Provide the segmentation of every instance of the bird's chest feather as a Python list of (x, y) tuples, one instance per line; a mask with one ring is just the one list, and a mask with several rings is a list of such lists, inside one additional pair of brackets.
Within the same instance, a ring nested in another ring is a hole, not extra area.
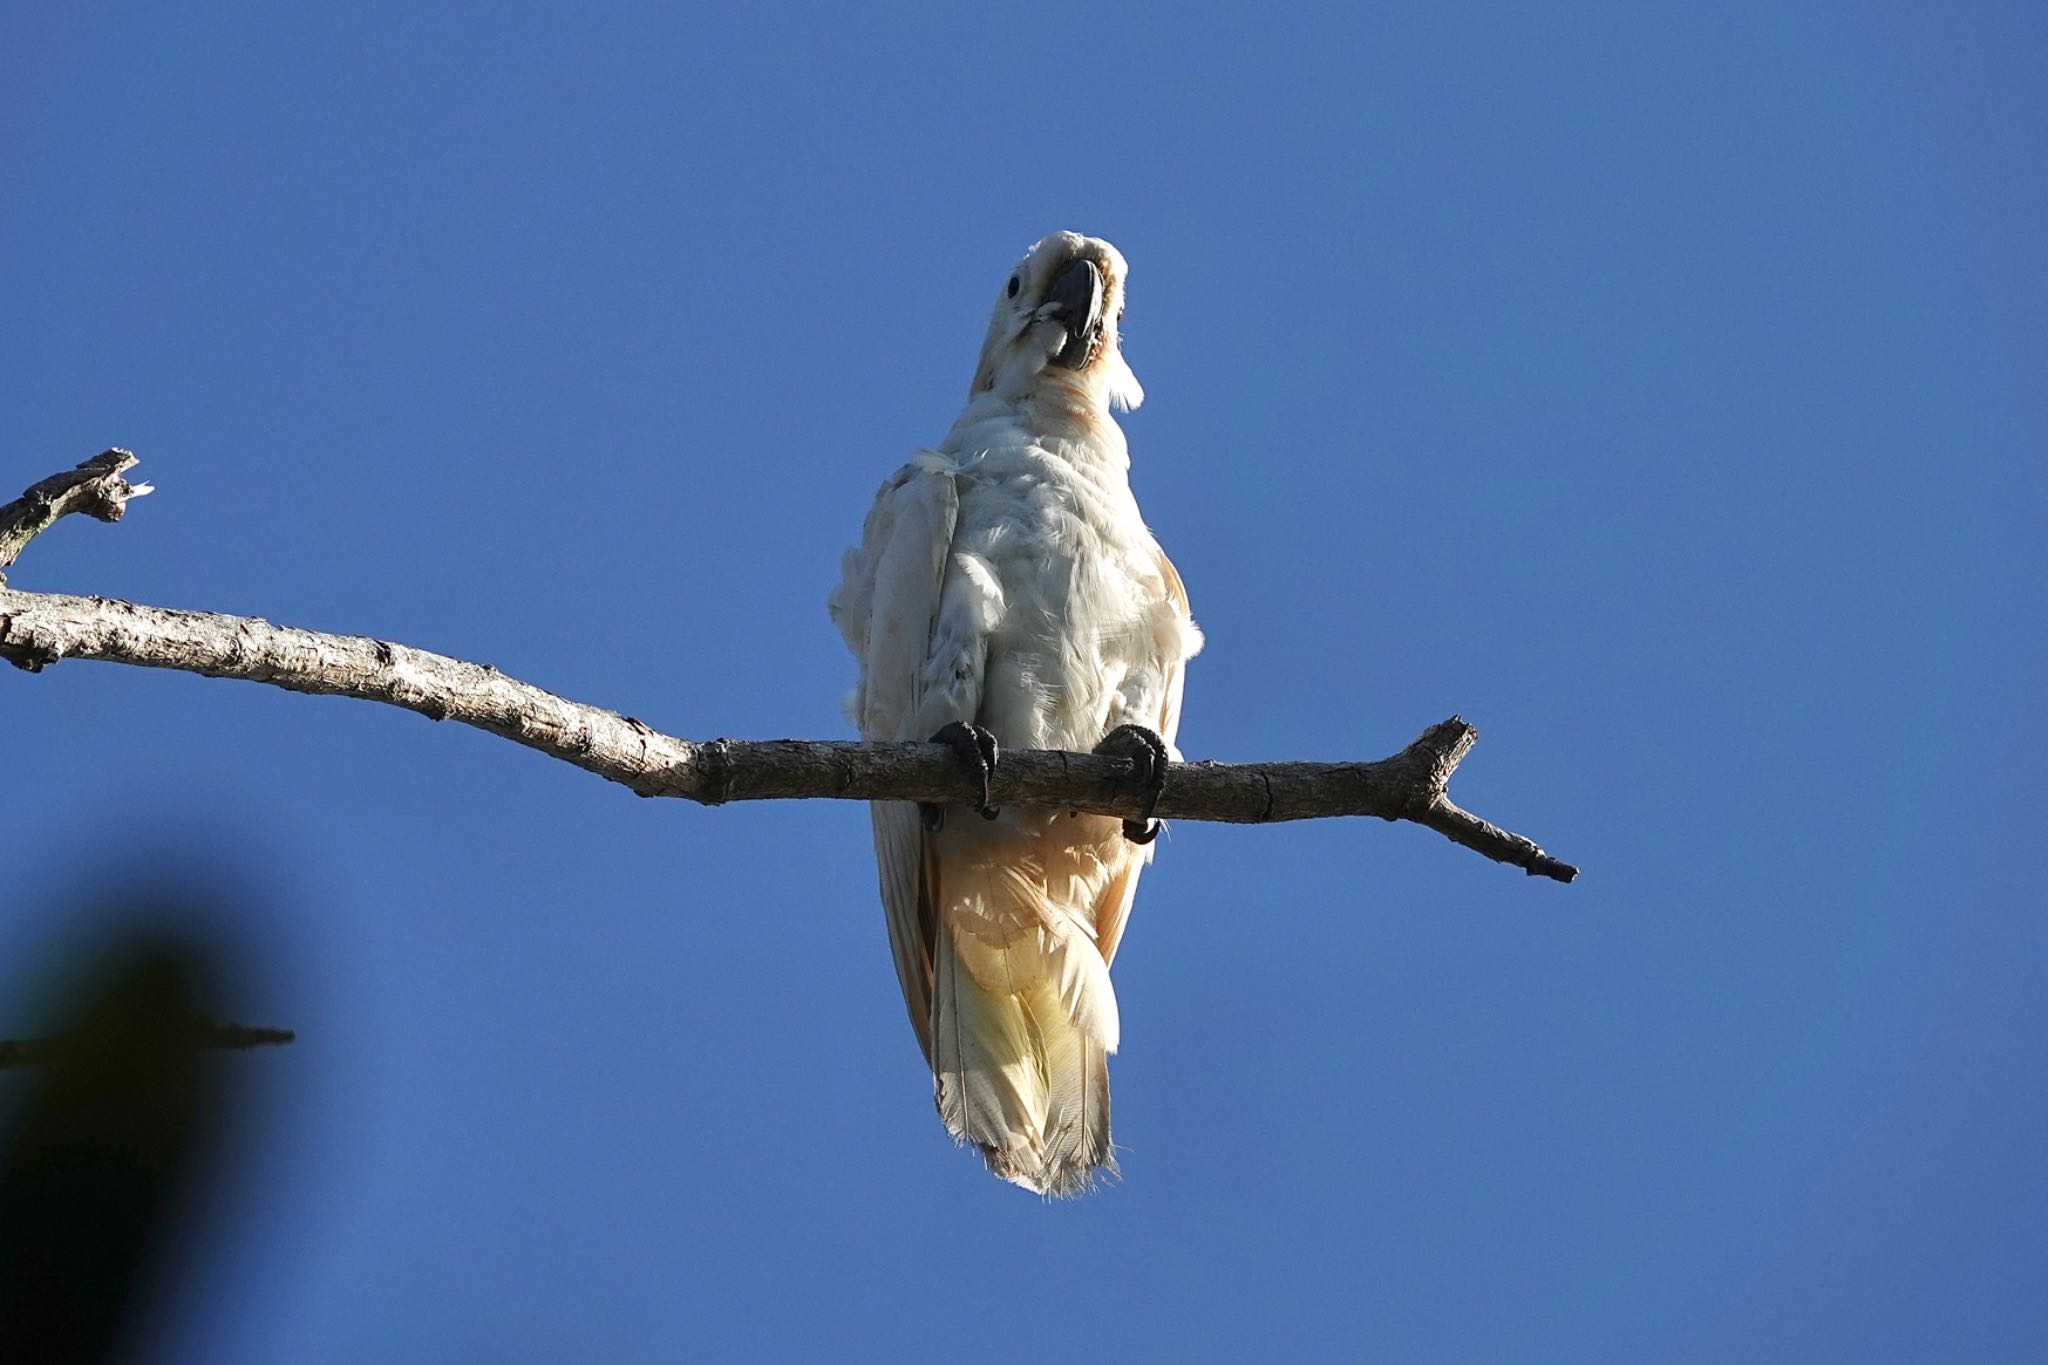
[(1005, 745), (1090, 748), (1106, 729), (1116, 695), (1133, 671), (1165, 666), (1156, 618), (1167, 609), (1153, 543), (1119, 470), (1094, 470), (1035, 448), (988, 453), (962, 471), (960, 515), (952, 548), (962, 571), (982, 579), (989, 632), (979, 718)]

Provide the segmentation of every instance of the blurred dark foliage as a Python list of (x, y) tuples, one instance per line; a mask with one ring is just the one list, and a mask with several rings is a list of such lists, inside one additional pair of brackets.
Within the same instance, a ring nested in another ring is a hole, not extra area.
[(0, 1144), (0, 1361), (8, 1365), (147, 1360), (163, 1300), (190, 1259), (225, 1142), (248, 1109), (247, 1056), (195, 1047), (194, 1019), (217, 1009), (235, 957), (206, 924), (217, 921), (207, 906), (155, 896), (129, 898), (85, 922), (107, 926), (100, 940), (65, 975), (51, 1014), (61, 1046), (46, 1067), (0, 1073), (0, 1092), (8, 1101)]

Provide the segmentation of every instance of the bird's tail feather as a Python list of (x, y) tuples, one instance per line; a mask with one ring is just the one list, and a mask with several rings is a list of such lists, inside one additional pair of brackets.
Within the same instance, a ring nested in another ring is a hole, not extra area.
[(988, 990), (958, 961), (949, 930), (941, 926), (935, 952), (932, 1059), (936, 1102), (943, 1121), (956, 1139), (977, 1145), (994, 1175), (1044, 1195), (1062, 1197), (1086, 1192), (1102, 1172), (1117, 1173), (1110, 1141), (1107, 1045), (1074, 1017), (1054, 976), (1035, 972), (1032, 983), (1011, 994)]

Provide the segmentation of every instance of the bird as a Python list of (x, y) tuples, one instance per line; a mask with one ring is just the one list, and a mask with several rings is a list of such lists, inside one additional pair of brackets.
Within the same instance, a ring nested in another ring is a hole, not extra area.
[[(937, 446), (921, 450), (882, 484), (828, 602), (830, 614), (859, 665), (846, 713), (867, 741), (941, 740), (980, 774), (980, 800), (946, 806), (870, 803), (881, 898), (901, 994), (933, 1081), (934, 1104), (955, 1143), (977, 1147), (993, 1175), (1046, 1197), (1076, 1196), (1119, 1174), (1111, 1139), (1107, 1057), (1117, 1051), (1121, 1024), (1110, 972), (1159, 824), (1148, 817), (1174, 760), (1186, 664), (1203, 645), (1180, 577), (1145, 522), (1130, 487), (1128, 443), (1111, 409), (1135, 409), (1145, 396), (1119, 345), (1128, 266), (1109, 242), (1063, 230), (1036, 241), (1003, 280), (960, 416)], [(1143, 822), (1043, 807), (989, 808), (987, 784), (1004, 748), (1111, 752), (1132, 759), (1149, 798)]]

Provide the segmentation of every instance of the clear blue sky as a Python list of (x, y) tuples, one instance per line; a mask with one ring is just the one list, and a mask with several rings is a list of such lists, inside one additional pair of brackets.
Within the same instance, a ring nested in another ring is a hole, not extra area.
[(12, 582), (364, 632), (472, 658), (693, 738), (838, 735), (851, 668), (822, 605), (877, 482), (952, 421), (1002, 272), (1037, 235), (1065, 226), (1111, 238), (1133, 264), (1127, 351), (1151, 397), (1128, 421), (1139, 500), (1183, 573), (1210, 643), (1189, 678), (1182, 747), (1201, 758), (1379, 757), (1456, 710), (1484, 733), (1454, 793), (1586, 868), (1573, 888), (1524, 879), (1408, 825), (1178, 826), (1146, 882), (1117, 972), (1126, 1042), (1113, 1070), (1125, 1183), (1083, 1203), (1043, 1206), (947, 1147), (896, 995), (858, 806), (651, 803), (502, 742), (385, 708), (98, 664), (0, 676), (8, 793), (0, 826), (0, 1033), (24, 1030), (41, 963), (95, 928), (58, 920), (94, 866), (172, 856), (242, 883), (253, 974), (227, 1012), (301, 1030), (290, 1051), (245, 1059), (274, 1086), (175, 1336), (189, 1361), (1182, 1360), (1338, 1356), (1417, 1361), (2039, 1360), (2048, 1349), (2048, 1017), (2040, 835), (2044, 453), (2048, 451), (2048, 22), (2038, 6), (1785, 5), (1115, 10), (414, 4), (9, 6), (0, 37), (0, 494), (117, 443), (161, 489), (116, 529), (69, 523), (33, 547)]

